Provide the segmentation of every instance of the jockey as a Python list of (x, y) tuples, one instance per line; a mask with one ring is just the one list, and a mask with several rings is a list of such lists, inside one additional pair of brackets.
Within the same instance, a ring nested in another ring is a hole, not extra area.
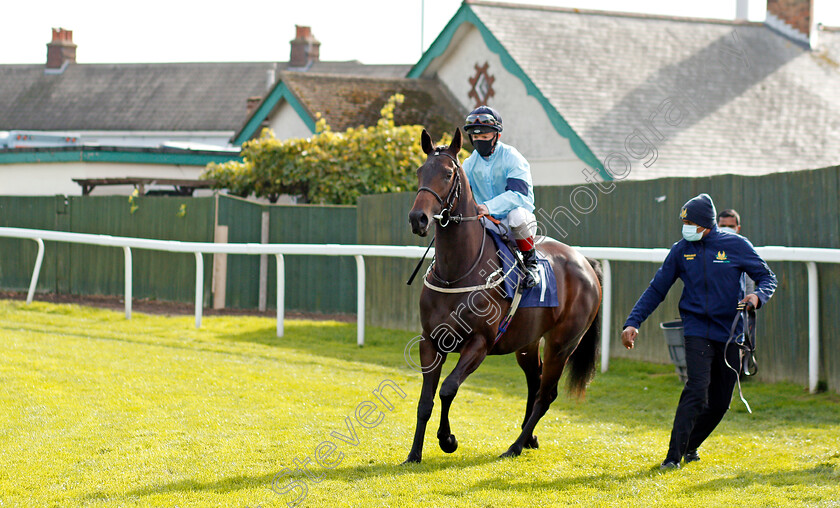
[[(489, 106), (479, 106), (466, 117), (464, 131), (475, 149), (464, 162), (462, 166), (468, 178), (480, 214), (488, 215), (498, 219), (512, 232), (528, 273), (523, 281), (524, 287), (529, 288), (539, 284), (539, 277), (534, 238), (537, 226), (534, 210), (534, 195), (529, 163), (515, 148), (499, 141), (503, 127), (500, 114)], [(482, 218), (485, 227), (503, 233), (502, 228)]]

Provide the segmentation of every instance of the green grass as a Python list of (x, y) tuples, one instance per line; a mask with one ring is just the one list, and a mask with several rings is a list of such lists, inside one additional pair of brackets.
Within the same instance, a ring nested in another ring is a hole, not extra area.
[[(322, 476), (317, 484), (302, 471), (279, 477), (278, 488), (291, 480), (307, 484), (309, 493), (301, 506), (481, 506), (840, 506), (840, 396), (828, 393), (809, 395), (799, 385), (750, 383), (744, 387), (755, 414), (748, 415), (737, 397), (723, 422), (701, 450), (701, 461), (667, 474), (659, 471), (680, 389), (673, 367), (615, 360), (609, 373), (596, 375), (584, 403), (559, 397), (537, 428), (541, 449), (527, 450), (518, 459), (496, 459), (516, 438), (524, 411), (524, 377), (511, 356), (489, 358), (461, 389), (452, 409), (452, 425), (461, 447), (452, 455), (443, 454), (435, 440), (439, 402), (428, 430), (422, 465), (398, 466), (407, 456), (413, 434), (420, 376), (406, 365), (402, 349), (415, 334), (369, 328), (366, 347), (356, 347), (354, 324), (287, 321), (285, 338), (274, 337), (274, 320), (251, 317), (204, 317), (202, 330), (195, 330), (192, 317), (169, 317), (135, 314), (129, 322), (118, 312), (74, 306), (0, 300), (0, 506), (194, 506), (255, 507), (286, 506), (296, 492), (280, 495), (271, 490), (272, 479), (296, 460), (312, 459), (309, 473)], [(374, 428), (363, 428), (353, 417), (359, 403), (379, 400), (370, 393), (384, 380), (392, 380), (408, 395), (403, 399), (387, 391), (393, 407)], [(334, 469), (314, 465), (316, 446), (330, 439), (343, 457)], [(347, 435), (346, 416), (353, 422), (359, 444), (353, 446), (330, 436), (333, 431)]]

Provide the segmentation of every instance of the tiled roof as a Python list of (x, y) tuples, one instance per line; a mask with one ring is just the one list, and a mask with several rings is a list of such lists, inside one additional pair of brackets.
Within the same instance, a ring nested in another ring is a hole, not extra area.
[[(819, 32), (819, 48), (813, 52), (759, 23), (735, 22), (597, 12), (496, 3), (468, 0), (469, 7), (554, 108), (601, 161), (612, 152), (629, 154), (625, 142), (637, 129), (657, 145), (658, 157), (646, 167), (634, 157), (630, 178), (654, 178), (662, 176), (700, 176), (724, 173), (758, 174), (776, 171), (824, 167), (840, 163), (840, 33), (832, 29)], [(665, 125), (660, 112), (655, 123), (664, 139), (657, 139), (644, 124), (670, 96), (692, 107), (680, 121), (674, 111), (673, 126)]]
[[(79, 130), (236, 131), (246, 118), (246, 102), (249, 97), (262, 95), (266, 92), (269, 68), (278, 72), (286, 68), (287, 63), (259, 62), (255, 63), (160, 63), (138, 64), (70, 64), (60, 74), (45, 74), (45, 65), (0, 65), (0, 130)], [(374, 76), (404, 76), (410, 67), (405, 65), (365, 65), (355, 61), (343, 62), (316, 62), (307, 71)]]
[(299, 99), (313, 117), (320, 112), (334, 131), (343, 131), (350, 127), (375, 125), (380, 116), (381, 109), (392, 95), (399, 93), (405, 96), (405, 101), (395, 109), (395, 121), (397, 125), (415, 124), (424, 125), (436, 139), (446, 132), (451, 133), (461, 122), (466, 113), (443, 85), (434, 79), (379, 78), (291, 72), (284, 72), (280, 78)]

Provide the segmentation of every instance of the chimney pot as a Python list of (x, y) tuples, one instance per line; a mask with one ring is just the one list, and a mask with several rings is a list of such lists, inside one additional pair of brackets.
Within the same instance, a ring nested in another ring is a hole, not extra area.
[(295, 25), (296, 29), (296, 39), (309, 39), (311, 36), (311, 27), (305, 26)]
[(46, 65), (47, 69), (60, 69), (67, 63), (76, 63), (76, 51), (77, 45), (72, 42), (72, 31), (61, 28), (52, 28), (52, 41), (47, 44), (48, 53)]
[(319, 61), (319, 52), (320, 42), (311, 34), (311, 27), (296, 25), (296, 38), (290, 41), (291, 46), (289, 67), (296, 68), (302, 68), (306, 67), (312, 63)]

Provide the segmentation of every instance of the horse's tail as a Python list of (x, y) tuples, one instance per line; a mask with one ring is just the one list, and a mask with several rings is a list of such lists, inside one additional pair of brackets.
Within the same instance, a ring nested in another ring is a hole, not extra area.
[[(586, 386), (594, 374), (596, 367), (596, 363), (600, 342), (600, 325), (602, 308), (599, 301), (598, 311), (592, 323), (584, 334), (575, 350), (568, 360), (567, 366), (569, 370), (568, 387), (569, 394), (581, 398), (585, 394)], [(594, 270), (597, 276), (600, 293), (603, 277), (603, 273), (600, 262), (596, 259), (586, 258)]]

